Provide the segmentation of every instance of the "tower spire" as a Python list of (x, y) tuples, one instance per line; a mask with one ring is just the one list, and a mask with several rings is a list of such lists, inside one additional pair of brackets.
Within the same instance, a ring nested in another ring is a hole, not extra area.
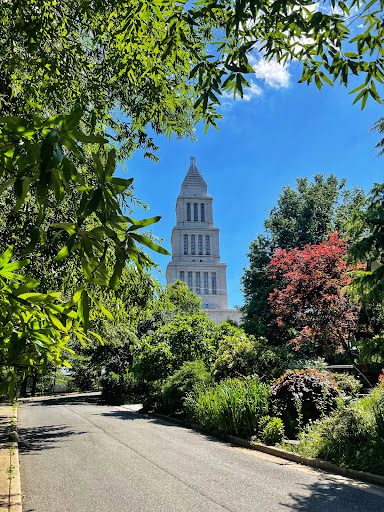
[(207, 184), (204, 179), (196, 165), (196, 157), (191, 155), (190, 160), (190, 165), (186, 175), (182, 183), (181, 190), (181, 196), (207, 196)]

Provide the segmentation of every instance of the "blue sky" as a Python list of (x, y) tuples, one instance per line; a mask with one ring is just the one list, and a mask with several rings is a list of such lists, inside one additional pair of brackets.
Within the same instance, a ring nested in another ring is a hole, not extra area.
[[(374, 182), (384, 182), (384, 157), (378, 158), (374, 147), (380, 135), (369, 131), (372, 124), (384, 114), (382, 106), (369, 100), (363, 112), (358, 104), (352, 105), (353, 98), (343, 86), (325, 86), (320, 92), (314, 85), (298, 84), (300, 69), (297, 63), (283, 69), (275, 63), (268, 64), (254, 60), (253, 65), (256, 72), (252, 79), (252, 89), (247, 94), (247, 99), (222, 99), (224, 120), (219, 122), (220, 133), (210, 127), (206, 135), (202, 125), (196, 127), (197, 142), (159, 137), (154, 140), (160, 148), (158, 154), (160, 161), (156, 164), (143, 158), (143, 154), (139, 151), (126, 163), (129, 177), (134, 176), (135, 195), (149, 205), (150, 212), (136, 211), (136, 218), (161, 214), (162, 220), (153, 227), (154, 234), (164, 239), (164, 247), (171, 251), (170, 239), (175, 220), (175, 204), (184, 177), (188, 169), (190, 156), (196, 156), (196, 163), (208, 185), (208, 191), (214, 198), (214, 223), (220, 228), (221, 260), (228, 264), (227, 275), (229, 306), (243, 305), (240, 278), (248, 262), (246, 255), (250, 243), (263, 228), (263, 222), (269, 210), (274, 206), (283, 186), (295, 186), (296, 177), (312, 176), (318, 172), (335, 174), (340, 178), (346, 177), (348, 186), (362, 186), (367, 192)], [(170, 257), (152, 254), (162, 273), (154, 272), (158, 280), (165, 285), (165, 270)]]

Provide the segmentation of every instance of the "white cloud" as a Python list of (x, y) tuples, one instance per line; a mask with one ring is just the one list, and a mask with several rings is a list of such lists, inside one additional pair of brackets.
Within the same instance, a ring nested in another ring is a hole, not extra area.
[(266, 84), (274, 88), (285, 88), (289, 86), (290, 74), (288, 70), (288, 65), (284, 66), (274, 60), (271, 61), (267, 61), (262, 58), (256, 59), (255, 57), (251, 56), (249, 60), (250, 64), (254, 69), (256, 78), (264, 80)]
[[(264, 94), (265, 89), (261, 84), (263, 80), (265, 85), (277, 89), (289, 87), (290, 76), (291, 76), (288, 70), (288, 66), (284, 66), (276, 61), (266, 61), (263, 57), (257, 58), (252, 55), (249, 58), (249, 62), (255, 73), (254, 75), (245, 75), (246, 80), (250, 83), (249, 87), (243, 86), (243, 101), (249, 101)], [(233, 91), (223, 91), (221, 96), (222, 102), (221, 104), (222, 110), (227, 111), (231, 109), (233, 97)], [(237, 92), (236, 99), (240, 99), (240, 96)]]
[(250, 83), (250, 87), (244, 87), (243, 90), (243, 100), (248, 101), (255, 97), (259, 96), (263, 94), (263, 92), (262, 88), (257, 85), (252, 79), (248, 82)]
[[(252, 80), (251, 80), (246, 76), (247, 81), (250, 83), (250, 87), (243, 86), (243, 100), (248, 101), (255, 97), (263, 95), (263, 89), (259, 86)], [(229, 100), (233, 100), (233, 91), (229, 92), (222, 92), (222, 98)], [(231, 105), (227, 100), (222, 103), (223, 110), (229, 110)], [(236, 94), (236, 100), (240, 100), (241, 98), (238, 92)]]
[[(227, 112), (225, 111), (230, 111), (232, 108), (232, 103), (225, 101), (222, 104), (221, 102), (221, 107), (222, 111)], [(224, 94), (223, 95), (224, 97)]]

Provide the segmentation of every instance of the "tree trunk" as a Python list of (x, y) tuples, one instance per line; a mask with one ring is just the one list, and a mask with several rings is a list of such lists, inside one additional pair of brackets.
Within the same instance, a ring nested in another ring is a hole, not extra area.
[(27, 397), (27, 391), (28, 377), (30, 376), (26, 375), (21, 384), (20, 391), (20, 396), (23, 397)]
[(38, 375), (36, 371), (34, 371), (32, 375), (32, 383), (31, 396), (36, 396), (36, 389), (37, 385)]

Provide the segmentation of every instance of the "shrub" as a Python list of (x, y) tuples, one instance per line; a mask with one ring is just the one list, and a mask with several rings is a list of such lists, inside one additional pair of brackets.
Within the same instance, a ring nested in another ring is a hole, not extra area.
[(343, 392), (346, 396), (353, 398), (357, 398), (358, 395), (362, 387), (362, 385), (356, 378), (351, 375), (346, 374), (342, 373), (332, 373), (332, 377), (335, 381), (338, 386), (339, 391)]
[(314, 369), (322, 371), (326, 371), (328, 364), (325, 360), (325, 358), (319, 357), (315, 359), (294, 359), (289, 362), (288, 369), (294, 369), (298, 370), (309, 369)]
[(380, 388), (384, 388), (384, 369), (381, 374), (380, 374), (378, 378), (378, 382), (377, 384)]
[(207, 384), (212, 382), (212, 375), (206, 369), (203, 361), (199, 360), (186, 362), (171, 376), (167, 378), (161, 389), (161, 393), (160, 404), (156, 407), (167, 413), (182, 411), (184, 399), (188, 392), (191, 392), (196, 385)]
[(384, 474), (384, 441), (380, 437), (379, 428), (376, 422), (373, 406), (384, 404), (384, 393), (380, 396), (371, 394), (365, 399), (357, 400), (346, 408), (336, 411), (329, 417), (322, 418), (315, 423), (307, 426), (306, 430), (300, 435), (297, 451), (304, 456), (317, 457), (338, 464), (338, 465), (380, 474)]
[(268, 386), (256, 379), (239, 380), (235, 379), (228, 379), (217, 384), (206, 386), (198, 386), (185, 398), (185, 407), (192, 420), (211, 430), (218, 430), (224, 433), (242, 436), (249, 438), (258, 433), (258, 426), (260, 418), (268, 413)]
[(256, 375), (263, 380), (268, 381), (279, 376), (288, 367), (289, 354), (286, 349), (279, 347), (271, 347), (267, 345), (267, 340), (263, 338), (256, 339), (240, 331), (238, 334), (225, 336), (219, 343), (216, 359), (213, 365), (213, 374), (216, 380), (221, 380), (227, 378), (235, 378), (246, 376)]
[(283, 439), (284, 435), (284, 424), (281, 418), (274, 417), (268, 416), (264, 416), (260, 418), (259, 425), (259, 434), (258, 436), (261, 442), (268, 445), (275, 445), (281, 443)]
[(143, 402), (143, 407), (144, 411), (158, 410), (159, 411), (161, 410), (162, 400), (162, 381), (151, 381), (146, 384), (146, 391), (145, 396)]
[(364, 397), (357, 402), (357, 407), (365, 413), (373, 413), (377, 430), (378, 435), (384, 440), (384, 387), (382, 386), (373, 389), (366, 397)]
[(355, 402), (355, 406), (361, 410), (365, 412), (369, 412), (376, 408), (380, 409), (380, 410), (384, 411), (384, 388), (376, 387), (371, 390), (369, 394), (363, 397), (359, 400)]
[(307, 369), (305, 370), (289, 370), (281, 377), (274, 382), (270, 389), (270, 395), (276, 411), (276, 415), (283, 419), (288, 436), (294, 436), (305, 425), (311, 420), (316, 420), (322, 415), (330, 412), (336, 405), (339, 393), (337, 385), (329, 373)]
[(135, 401), (137, 395), (140, 391), (140, 384), (135, 379), (132, 373), (128, 373), (121, 375), (119, 375), (113, 372), (110, 372), (101, 378), (102, 394), (102, 398), (108, 403), (116, 405)]

